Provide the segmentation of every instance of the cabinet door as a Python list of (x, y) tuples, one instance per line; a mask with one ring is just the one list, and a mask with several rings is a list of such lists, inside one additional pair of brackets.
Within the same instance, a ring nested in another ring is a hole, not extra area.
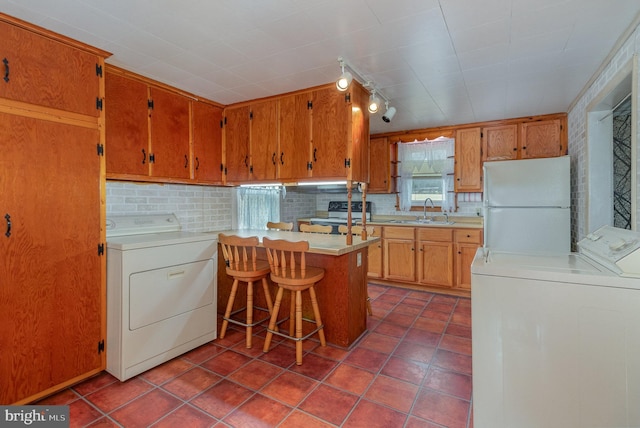
[(370, 138), (370, 177), (369, 184), (367, 188), (367, 193), (390, 193), (390, 183), (391, 179), (390, 174), (390, 146), (387, 137)]
[(349, 164), (347, 170), (347, 179), (355, 181), (367, 183), (370, 179), (369, 158), (370, 143), (369, 132), (369, 118), (368, 103), (370, 96), (368, 92), (360, 85), (355, 83), (350, 87), (349, 100), (349, 106), (346, 113), (347, 115), (347, 157)]
[(207, 103), (192, 101), (193, 148), (194, 178), (197, 182), (217, 184), (222, 183), (222, 130), (221, 126), (222, 112), (221, 108)]
[(518, 158), (518, 124), (488, 127), (482, 129), (483, 138), (482, 142), (483, 154), (483, 161), (488, 161), (509, 160)]
[(107, 174), (149, 175), (149, 161), (148, 102), (149, 98), (148, 87), (145, 83), (116, 74), (107, 72), (105, 76), (105, 128), (106, 140), (105, 157)]
[(448, 287), (453, 287), (453, 275), (454, 269), (453, 260), (453, 242), (448, 242), (419, 241), (418, 281), (423, 284), (436, 285)]
[(99, 61), (97, 56), (5, 22), (0, 22), (0, 58), (6, 59), (6, 63), (0, 63), (3, 76), (0, 87), (0, 97), (42, 106), (54, 108), (95, 117), (101, 116), (96, 104), (99, 95), (99, 77), (96, 71)]
[(384, 275), (385, 279), (406, 281), (411, 282), (415, 282), (415, 241), (404, 239), (396, 239), (388, 238), (384, 240)]
[(225, 168), (226, 182), (230, 183), (247, 181), (249, 177), (249, 150), (250, 128), (250, 110), (249, 106), (240, 107), (225, 109), (224, 142), (224, 162)]
[(455, 152), (455, 177), (454, 186), (456, 192), (482, 192), (482, 175), (481, 142), (481, 135), (480, 128), (470, 128), (456, 131)]
[(312, 135), (313, 149), (312, 153), (313, 163), (311, 175), (315, 178), (346, 178), (348, 173), (344, 163), (347, 158), (347, 145), (351, 108), (351, 104), (347, 101), (345, 93), (337, 92), (334, 86), (313, 92), (312, 125)]
[(469, 243), (456, 244), (456, 287), (469, 290), (471, 289), (471, 264), (480, 245)]
[(561, 122), (558, 118), (557, 120), (550, 120), (534, 122), (530, 122), (521, 124), (521, 133), (522, 143), (521, 156), (523, 159), (532, 158), (539, 158), (554, 157), (563, 155), (566, 151), (562, 143), (562, 129)]
[(150, 113), (151, 121), (151, 148), (154, 159), (152, 166), (152, 175), (156, 177), (179, 178), (190, 178), (189, 145), (190, 128), (189, 119), (189, 98), (158, 88), (150, 87), (150, 93), (153, 106)]
[(96, 145), (100, 139), (98, 130), (0, 113), (0, 210), (2, 225), (0, 244), (0, 384), (0, 404), (14, 403), (93, 371), (103, 368), (103, 355), (98, 352), (104, 303), (101, 275), (105, 258), (97, 254), (100, 241), (100, 158), (97, 154)]
[(279, 150), (276, 161), (278, 165), (278, 177), (282, 180), (296, 180), (300, 178), (308, 177), (311, 171), (307, 167), (311, 159), (311, 111), (310, 107), (311, 93), (300, 93), (280, 98), (279, 125)]
[[(383, 259), (382, 248), (383, 244), (382, 239), (374, 244), (368, 246), (368, 277), (373, 278), (383, 278)], [(381, 236), (382, 228), (376, 227), (374, 231), (372, 236)]]
[(252, 105), (250, 114), (251, 126), (250, 130), (251, 178), (255, 180), (274, 180), (276, 177), (276, 155), (278, 139), (278, 101), (275, 99)]

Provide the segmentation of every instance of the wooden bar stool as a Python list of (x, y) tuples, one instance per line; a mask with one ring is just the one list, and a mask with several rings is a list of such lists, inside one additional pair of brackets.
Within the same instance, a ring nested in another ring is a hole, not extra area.
[(332, 230), (332, 226), (331, 225), (327, 225), (309, 224), (304, 223), (299, 226), (300, 232), (319, 233), (327, 234), (331, 234)]
[[(259, 243), (257, 236), (245, 238), (233, 235), (218, 234), (218, 241), (221, 245), (222, 250), (226, 265), (226, 274), (233, 278), (233, 282), (222, 324), (219, 338), (223, 340), (229, 322), (246, 327), (246, 348), (252, 348), (252, 335), (254, 326), (268, 319), (271, 315), (273, 307), (267, 280), (270, 270), (269, 263), (265, 260), (259, 260), (256, 256), (256, 248)], [(254, 307), (253, 296), (253, 283), (261, 280), (268, 308)], [(247, 285), (247, 301), (245, 307), (232, 311), (239, 283), (244, 281)], [(253, 321), (253, 309), (269, 312), (269, 316)], [(246, 309), (246, 322), (231, 318)]]
[[(351, 226), (351, 234), (355, 236), (361, 236), (363, 231), (363, 226)], [(367, 312), (369, 316), (373, 315), (372, 311), (371, 300), (367, 292), (367, 297), (366, 304)], [(348, 232), (348, 225), (340, 225), (338, 230), (341, 235), (346, 235)], [(372, 236), (375, 230), (374, 226), (366, 226), (367, 236)]]
[[(268, 352), (273, 334), (277, 334), (296, 342), (296, 365), (302, 365), (302, 341), (308, 338), (317, 332), (322, 346), (326, 346), (326, 342), (321, 318), (318, 306), (314, 285), (324, 277), (325, 271), (321, 268), (306, 265), (305, 254), (310, 247), (307, 241), (292, 242), (285, 240), (271, 240), (265, 237), (263, 241), (271, 269), (271, 280), (278, 285), (278, 289), (264, 345), (264, 352)], [(289, 322), (290, 326), (288, 335), (277, 330), (277, 318), (283, 295), (285, 289), (291, 291), (291, 310)], [(302, 293), (308, 289), (315, 319), (302, 318)], [(303, 321), (315, 323), (317, 327), (303, 337)]]
[(268, 222), (267, 225), (267, 229), (271, 230), (292, 231), (293, 229), (293, 223), (291, 222)]

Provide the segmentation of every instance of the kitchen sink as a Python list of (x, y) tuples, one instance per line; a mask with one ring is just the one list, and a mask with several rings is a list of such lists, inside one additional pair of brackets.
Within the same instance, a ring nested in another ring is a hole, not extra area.
[(456, 223), (453, 221), (436, 220), (432, 221), (429, 219), (417, 219), (415, 220), (389, 220), (389, 223), (396, 224), (422, 225), (452, 225)]

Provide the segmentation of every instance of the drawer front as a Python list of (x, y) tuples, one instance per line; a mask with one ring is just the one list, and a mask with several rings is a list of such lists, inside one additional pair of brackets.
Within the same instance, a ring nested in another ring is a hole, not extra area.
[(453, 230), (444, 228), (432, 228), (426, 227), (424, 228), (418, 228), (418, 240), (428, 241), (449, 242), (453, 242)]
[(455, 242), (482, 244), (482, 230), (455, 230)]
[(386, 238), (408, 239), (413, 240), (415, 239), (414, 231), (414, 227), (384, 227), (383, 235), (385, 239)]

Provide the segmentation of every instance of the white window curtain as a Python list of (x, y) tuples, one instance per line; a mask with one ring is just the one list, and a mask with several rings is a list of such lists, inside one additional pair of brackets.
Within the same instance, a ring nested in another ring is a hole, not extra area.
[(240, 229), (266, 229), (267, 222), (272, 221), (276, 222), (280, 221), (280, 199), (281, 192), (280, 187), (240, 187), (237, 191), (237, 218), (238, 222), (237, 227)]
[(450, 138), (440, 137), (433, 140), (416, 141), (411, 143), (398, 143), (399, 177), (400, 211), (410, 211), (412, 203), (411, 199), (414, 174), (441, 174), (443, 182), (442, 191), (442, 212), (455, 212), (455, 200), (453, 192), (454, 153), (455, 141)]

